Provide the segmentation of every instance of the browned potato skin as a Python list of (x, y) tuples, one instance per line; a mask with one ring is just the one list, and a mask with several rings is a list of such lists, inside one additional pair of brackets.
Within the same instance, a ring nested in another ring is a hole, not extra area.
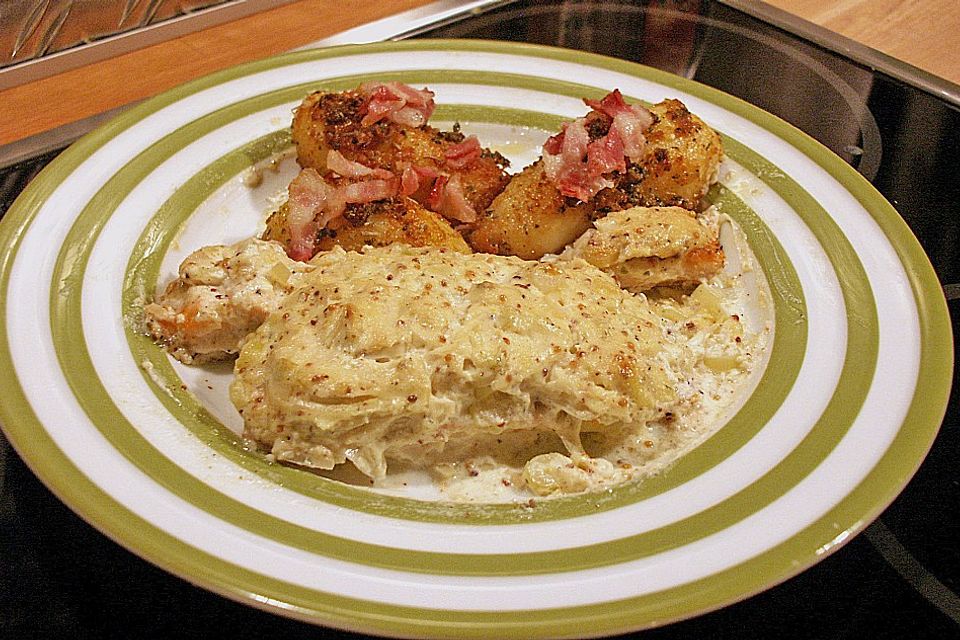
[(537, 259), (548, 253), (558, 253), (590, 227), (591, 221), (610, 212), (637, 206), (678, 206), (696, 211), (715, 176), (723, 153), (720, 137), (679, 101), (670, 99), (649, 107), (656, 120), (646, 133), (647, 147), (639, 162), (631, 163), (626, 174), (614, 177), (617, 187), (601, 190), (590, 203), (570, 203), (545, 176), (539, 161), (513, 178), (467, 238), (475, 251), (519, 256), (528, 259)]
[[(336, 150), (349, 160), (374, 168), (384, 168), (399, 173), (404, 163), (430, 167), (453, 175), (460, 174), (466, 201), (479, 213), (484, 212), (510, 179), (504, 170), (508, 163), (502, 156), (485, 150), (476, 162), (460, 170), (452, 171), (444, 167), (444, 151), (463, 140), (464, 136), (456, 132), (443, 132), (428, 126), (406, 127), (384, 120), (368, 126), (361, 126), (364, 97), (358, 90), (333, 93), (316, 92), (307, 96), (295, 112), (292, 127), (292, 138), (297, 147), (298, 161), (303, 168), (313, 168), (322, 174), (327, 170), (326, 154), (331, 150)], [(411, 196), (422, 204), (430, 192), (428, 184)]]
[(443, 217), (429, 210), (410, 198), (399, 198), (370, 203), (356, 208), (330, 225), (318, 243), (318, 250), (325, 251), (339, 246), (348, 251), (358, 251), (365, 246), (379, 247), (399, 243), (417, 247), (431, 246), (457, 252), (473, 253), (464, 240)]
[(629, 170), (618, 185), (618, 189), (627, 195), (629, 206), (678, 206), (692, 210), (700, 209), (701, 199), (715, 178), (723, 153), (720, 136), (685, 107), (678, 99), (668, 99), (650, 107), (656, 121), (645, 133), (647, 144), (643, 157), (638, 162), (635, 170)]
[(576, 206), (567, 206), (566, 199), (546, 176), (541, 161), (537, 161), (514, 177), (504, 190), (494, 201), (486, 217), (482, 218), (467, 238), (474, 251), (504, 255), (512, 255), (527, 259), (537, 259), (548, 253), (556, 253), (590, 228), (593, 209), (592, 203), (581, 203)]
[(289, 254), (290, 246), (290, 235), (286, 225), (289, 205), (285, 202), (280, 208), (269, 216), (266, 221), (266, 227), (261, 237), (262, 240), (271, 240), (280, 243)]
[[(333, 221), (323, 232), (317, 243), (316, 251), (325, 251), (337, 246), (349, 251), (358, 251), (364, 246), (384, 246), (395, 243), (401, 243), (417, 247), (431, 246), (469, 254), (472, 250), (463, 239), (442, 216), (428, 210), (411, 198), (396, 198), (374, 202), (364, 205), (349, 205), (343, 217)], [(262, 239), (276, 241), (287, 247), (290, 239), (286, 227), (287, 204), (283, 204), (280, 209), (269, 217)]]

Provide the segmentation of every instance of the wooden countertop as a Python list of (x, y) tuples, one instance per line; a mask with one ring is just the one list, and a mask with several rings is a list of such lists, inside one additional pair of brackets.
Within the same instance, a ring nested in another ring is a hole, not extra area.
[(900, 60), (960, 85), (960, 3), (955, 0), (766, 0), (767, 3)]
[[(100, 62), (0, 92), (0, 146), (153, 95), (194, 78), (236, 64), (277, 54), (389, 15), (427, 4), (428, 0), (384, 0), (374, 3), (357, 0), (302, 0)], [(768, 0), (770, 4), (951, 81), (960, 84), (960, 4), (953, 0)]]
[(308, 44), (362, 24), (426, 4), (430, 0), (383, 0), (379, 2), (360, 0), (300, 0), (233, 21), (0, 92), (0, 145), (5, 144), (157, 94), (195, 78), (238, 64), (275, 55)]

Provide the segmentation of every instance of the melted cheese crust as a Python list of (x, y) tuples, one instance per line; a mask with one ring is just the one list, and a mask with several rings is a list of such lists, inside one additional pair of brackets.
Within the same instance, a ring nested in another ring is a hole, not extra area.
[(724, 255), (718, 239), (718, 220), (715, 208), (709, 208), (700, 216), (679, 207), (635, 207), (621, 211), (613, 212), (595, 222), (595, 226), (582, 235), (559, 256), (560, 260), (580, 258), (612, 274), (623, 288), (638, 293), (662, 286), (683, 286), (696, 285), (721, 271), (724, 265)]
[(571, 456), (584, 456), (581, 434), (618, 434), (662, 417), (677, 408), (679, 376), (673, 371), (671, 338), (645, 298), (622, 290), (613, 278), (581, 260), (557, 265), (491, 255), (471, 255), (395, 246), (349, 253), (336, 249), (312, 260), (313, 270), (299, 278), (298, 287), (244, 344), (236, 365), (231, 398), (245, 420), (245, 436), (268, 448), (277, 460), (328, 470), (347, 460), (373, 479), (385, 476), (388, 460), (425, 467), (442, 458), (445, 448), (460, 449), (480, 440), (526, 432), (557, 439)]

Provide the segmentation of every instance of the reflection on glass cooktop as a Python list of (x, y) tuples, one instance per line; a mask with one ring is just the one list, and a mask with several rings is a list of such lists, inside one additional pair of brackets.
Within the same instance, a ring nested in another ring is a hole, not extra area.
[(960, 198), (960, 180), (952, 164), (950, 151), (960, 148), (960, 111), (957, 107), (758, 20), (716, 1), (666, 1), (640, 4), (631, 2), (514, 2), (478, 16), (424, 32), (418, 36), (501, 39), (579, 49), (639, 62), (718, 88), (777, 115), (820, 141), (866, 176), (899, 209), (931, 256), (943, 283), (960, 282), (960, 237), (954, 215), (950, 216)]
[[(944, 284), (960, 281), (960, 215), (960, 179), (952, 158), (960, 144), (960, 109), (918, 89), (715, 1), (665, 2), (640, 4), (625, 2), (513, 2), (478, 17), (419, 34), (425, 36), (505, 39), (573, 48), (635, 61), (710, 85), (774, 113), (820, 141), (870, 180), (897, 208), (919, 238)], [(788, 635), (792, 638), (922, 638), (960, 637), (960, 484), (956, 471), (960, 457), (956, 374), (955, 389), (944, 425), (930, 455), (905, 492), (866, 533), (820, 565), (778, 587), (738, 605), (654, 632), (652, 637), (766, 637)], [(953, 323), (956, 342), (958, 322)]]
[[(898, 209), (919, 238), (944, 283), (960, 283), (960, 215), (960, 174), (955, 167), (960, 141), (960, 109), (942, 99), (806, 41), (717, 1), (663, 1), (653, 2), (510, 2), (417, 33), (417, 37), (488, 38), (575, 48), (644, 63), (715, 87), (774, 113), (816, 138), (867, 177)], [(771, 590), (720, 611), (643, 634), (644, 638), (772, 638), (960, 638), (960, 438), (958, 384), (954, 373), (954, 391), (943, 428), (929, 456), (905, 491), (873, 526), (825, 561)], [(194, 587), (134, 557), (93, 530), (46, 491), (0, 438), (0, 630), (25, 637), (206, 637), (213, 626), (233, 639), (260, 638), (267, 634), (289, 637), (348, 637), (352, 634), (318, 629), (240, 605)], [(55, 152), (0, 172), (0, 215), (36, 172), (55, 156)], [(951, 301), (955, 340), (960, 309)]]

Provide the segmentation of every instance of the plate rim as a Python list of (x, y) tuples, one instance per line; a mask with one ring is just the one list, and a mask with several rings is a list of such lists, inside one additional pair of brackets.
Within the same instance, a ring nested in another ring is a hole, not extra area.
[[(149, 113), (147, 107), (162, 108), (164, 97), (172, 103), (194, 90), (216, 85), (240, 75), (273, 68), (285, 61), (313, 60), (312, 55), (319, 51), (331, 56), (350, 53), (402, 49), (426, 49), (483, 50), (524, 54), (530, 53), (539, 58), (552, 58), (591, 64), (600, 61), (617, 63), (618, 70), (630, 74), (630, 68), (645, 70), (644, 78), (653, 77), (653, 81), (670, 86), (675, 86), (659, 77), (661, 73), (665, 78), (679, 81), (676, 87), (716, 104), (715, 96), (705, 97), (698, 92), (690, 91), (691, 86), (706, 89), (724, 98), (723, 107), (752, 121), (748, 115), (730, 108), (730, 101), (741, 102), (748, 112), (759, 109), (712, 88), (637, 64), (593, 54), (537, 45), (461, 40), (422, 40), (416, 41), (370, 45), (348, 45), (331, 49), (297, 52), (235, 67), (192, 82), (152, 99), (87, 136), (53, 162), (40, 175), (16, 201), (0, 225), (0, 237), (4, 242), (4, 250), (0, 264), (0, 273), (3, 279), (2, 290), (6, 293), (10, 269), (21, 236), (49, 193), (45, 195), (39, 185), (51, 181), (55, 172), (71, 173), (82, 161), (81, 148), (92, 153), (92, 146), (105, 143), (120, 131), (136, 124), (142, 118), (137, 115)], [(859, 201), (863, 202), (863, 196), (884, 211), (880, 213), (864, 203), (865, 208), (879, 225), (904, 266), (909, 279), (920, 324), (920, 335), (946, 336), (948, 345), (953, 345), (946, 304), (932, 265), (906, 224), (892, 206), (863, 178), (844, 163), (842, 168), (822, 161), (824, 152), (830, 160), (842, 161), (817, 142), (796, 130), (800, 137), (788, 141), (796, 147), (799, 141), (807, 145), (808, 149), (798, 148), (809, 158), (822, 167)], [(950, 376), (934, 377), (933, 394), (926, 393), (925, 406), (918, 409), (916, 405), (920, 389), (932, 390), (921, 381), (932, 373), (949, 373), (953, 367), (953, 349), (944, 349), (933, 360), (934, 367), (924, 367), (923, 347), (928, 341), (921, 340), (921, 367), (910, 409), (894, 441), (874, 467), (861, 482), (837, 507), (847, 504), (849, 497), (868, 484), (904, 434), (903, 426), (912, 420), (928, 425), (923, 431), (927, 442), (915, 441), (910, 443), (912, 465), (898, 465), (899, 472), (879, 504), (866, 516), (861, 515), (858, 530), (874, 519), (900, 492), (922, 462), (937, 433), (945, 411), (951, 384)], [(118, 539), (98, 524), (91, 514), (84, 515), (73, 500), (67, 499), (57, 491), (58, 482), (49, 465), (55, 464), (50, 451), (38, 454), (37, 450), (26, 445), (19, 426), (9, 426), (10, 417), (20, 424), (24, 417), (6, 401), (0, 408), (0, 417), (11, 444), (37, 476), (66, 504), (102, 532), (146, 559), (189, 581), (201, 584), (190, 576), (170, 568), (146, 556), (139, 550)], [(0, 362), (9, 365), (7, 345), (9, 338), (5, 321), (0, 326)], [(258, 601), (256, 594), (238, 592), (235, 587), (232, 593), (213, 590), (250, 604)], [(49, 439), (35, 415), (31, 418), (40, 427), (41, 439), (48, 438), (48, 443), (62, 459), (56, 461), (72, 464), (67, 456)], [(339, 626), (356, 630), (371, 630), (371, 627), (354, 627), (345, 620)], [(68, 163), (64, 156), (72, 152), (69, 160), (78, 159), (77, 165), (67, 171)], [(791, 572), (786, 572), (778, 582), (806, 568), (811, 562)], [(307, 621), (331, 624), (330, 620), (308, 616)], [(824, 555), (834, 552), (845, 541), (841, 541), (825, 551)], [(24, 408), (29, 408), (29, 402), (20, 388)], [(0, 300), (0, 309), (6, 309), (6, 296)], [(73, 472), (90, 482), (79, 470), (73, 467)], [(751, 596), (754, 592), (741, 594), (739, 599)], [(686, 615), (698, 615), (706, 610), (698, 610)], [(852, 190), (848, 180), (853, 180), (853, 185), (859, 192)], [(774, 582), (761, 587), (757, 591), (773, 586)], [(13, 379), (12, 384), (19, 387), (19, 381)], [(31, 449), (29, 455), (24, 455), (24, 449)], [(536, 55), (538, 51), (553, 55)], [(128, 511), (128, 517), (139, 517)], [(104, 493), (104, 497), (112, 501), (112, 497)], [(723, 602), (715, 606), (723, 606), (730, 602)], [(376, 628), (376, 632), (383, 633), (383, 629)], [(18, 437), (9, 437), (16, 431)], [(90, 485), (100, 491), (91, 481)], [(636, 628), (631, 626), (618, 629)], [(211, 588), (207, 583), (202, 585)]]

